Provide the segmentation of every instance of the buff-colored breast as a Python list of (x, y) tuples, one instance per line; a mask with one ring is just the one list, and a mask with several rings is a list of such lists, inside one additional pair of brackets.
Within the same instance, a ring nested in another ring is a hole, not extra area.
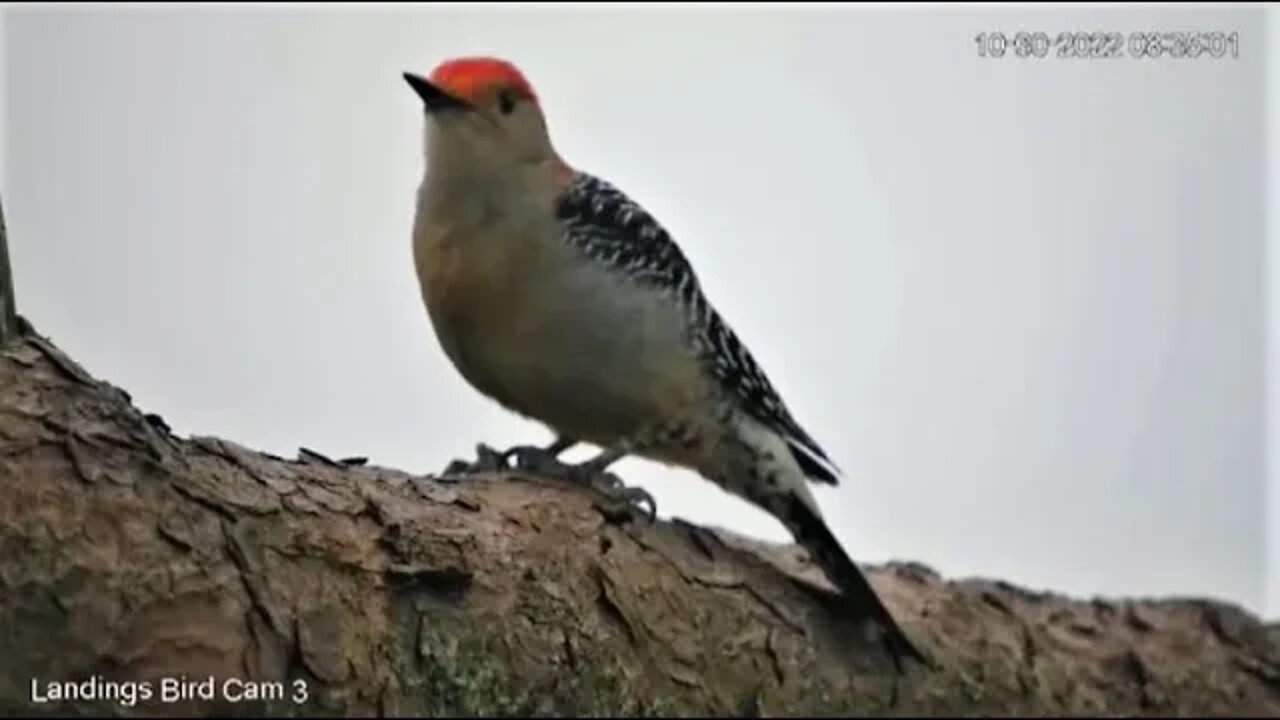
[(451, 215), (420, 217), (415, 234), (415, 257), (424, 302), (440, 344), (460, 373), (473, 387), (511, 410), (541, 422), (560, 432), (590, 442), (604, 445), (659, 424), (675, 422), (701, 405), (708, 389), (701, 368), (684, 343), (680, 311), (656, 294), (626, 282), (608, 267), (584, 259), (562, 242), (550, 208), (538, 220), (517, 222), (519, 214), (472, 210), (468, 224)]

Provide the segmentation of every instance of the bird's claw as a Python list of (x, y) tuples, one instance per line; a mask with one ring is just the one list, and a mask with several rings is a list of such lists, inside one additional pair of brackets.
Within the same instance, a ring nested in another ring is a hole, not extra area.
[(544, 448), (528, 445), (513, 446), (502, 454), (502, 463), (506, 468), (547, 475), (554, 475), (562, 473), (567, 466)]
[(623, 486), (606, 490), (597, 488), (612, 501), (624, 506), (628, 509), (642, 509), (646, 522), (652, 525), (656, 520), (656, 502), (650, 493), (641, 488)]
[(545, 448), (528, 445), (519, 445), (500, 452), (482, 443), (477, 445), (476, 452), (477, 459), (471, 463), (455, 459), (445, 470), (445, 476), (462, 476), (480, 473), (516, 470), (591, 487), (611, 501), (629, 509), (636, 508), (641, 509), (650, 523), (656, 521), (656, 501), (650, 493), (641, 488), (627, 487), (616, 474), (604, 470), (591, 460), (577, 464), (565, 464)]
[(641, 487), (627, 487), (615, 473), (600, 471), (588, 462), (567, 467), (566, 479), (589, 486), (612, 502), (627, 509), (641, 509), (650, 525), (656, 520), (656, 502), (652, 495)]
[(471, 462), (455, 459), (446, 467), (443, 474), (447, 476), (462, 476), (475, 474), (497, 472), (507, 469), (506, 462), (506, 453), (501, 453), (480, 442), (476, 447), (476, 460)]

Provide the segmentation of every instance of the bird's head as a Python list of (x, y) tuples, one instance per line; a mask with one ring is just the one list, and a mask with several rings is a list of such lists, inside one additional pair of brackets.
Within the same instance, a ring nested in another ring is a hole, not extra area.
[(434, 162), (448, 162), (452, 160), (537, 163), (555, 158), (537, 95), (523, 73), (512, 62), (492, 57), (462, 57), (443, 61), (427, 77), (407, 72), (402, 76), (422, 101), (427, 119), (427, 152)]

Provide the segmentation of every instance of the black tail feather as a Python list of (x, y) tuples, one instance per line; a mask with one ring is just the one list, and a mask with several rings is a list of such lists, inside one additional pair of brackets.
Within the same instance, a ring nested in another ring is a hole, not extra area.
[(786, 523), (800, 545), (806, 548), (831, 581), (839, 588), (857, 615), (872, 620), (882, 628), (886, 645), (897, 666), (901, 670), (900, 658), (905, 655), (927, 666), (932, 664), (911, 641), (882, 602), (864, 574), (848, 556), (825, 523), (797, 498), (791, 497), (785, 516)]
[(807, 448), (798, 444), (794, 441), (788, 441), (788, 447), (793, 457), (799, 465), (804, 475), (813, 481), (834, 486), (839, 485), (839, 478), (833, 464), (824, 456), (820, 456)]

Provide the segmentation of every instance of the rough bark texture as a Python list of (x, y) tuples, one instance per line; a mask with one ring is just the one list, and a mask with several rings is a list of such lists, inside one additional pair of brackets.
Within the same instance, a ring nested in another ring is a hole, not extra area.
[[(480, 476), (451, 481), (304, 455), (297, 461), (273, 458), (216, 438), (174, 438), (160, 420), (135, 409), (124, 392), (95, 380), (45, 341), (31, 335), (0, 352), (0, 660), (0, 714), (222, 714), (573, 715), (1160, 714), (1280, 714), (1280, 659), (1276, 629), (1229, 605), (1205, 601), (1079, 601), (979, 580), (948, 581), (917, 565), (871, 568), (872, 581), (912, 636), (941, 666), (897, 679), (886, 658), (839, 617), (837, 600), (794, 548), (769, 546), (679, 523), (647, 524), (602, 508), (591, 491), (518, 475)], [(154, 696), (131, 707), (119, 701), (32, 703), (32, 685), (88, 679), (149, 682)], [(280, 681), (287, 697), (304, 681), (306, 702), (230, 703), (221, 691), (225, 679)], [(163, 703), (160, 682), (179, 677), (217, 680), (216, 700)]]

